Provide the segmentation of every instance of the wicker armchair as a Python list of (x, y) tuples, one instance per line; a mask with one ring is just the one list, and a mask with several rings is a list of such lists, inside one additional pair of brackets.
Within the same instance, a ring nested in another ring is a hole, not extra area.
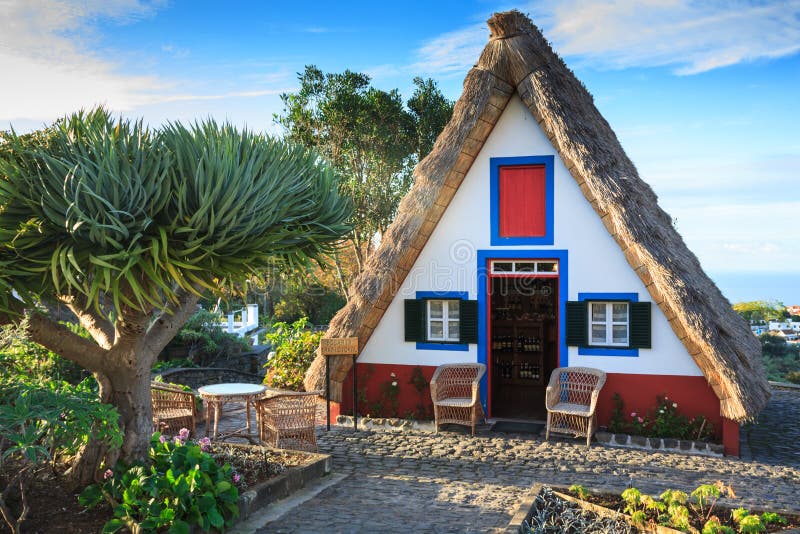
[(317, 452), (315, 427), (317, 399), (321, 392), (317, 391), (307, 392), (289, 393), (276, 395), (259, 399), (255, 402), (259, 431), (259, 440), (273, 447)]
[(480, 381), (486, 370), (485, 365), (478, 363), (462, 363), (460, 364), (445, 364), (438, 367), (434, 373), (430, 383), (430, 389), (434, 410), (436, 431), (438, 432), (439, 425), (449, 423), (470, 426), (474, 437), (477, 420), (483, 420), (484, 416), (479, 396), (479, 387)]
[(566, 367), (553, 369), (546, 393), (547, 422), (546, 439), (547, 441), (551, 432), (572, 434), (576, 437), (585, 436), (588, 447), (597, 426), (595, 412), (598, 396), (606, 380), (606, 373), (597, 369), (582, 367)]
[(176, 435), (182, 427), (190, 430), (192, 436), (196, 436), (195, 431), (197, 414), (194, 393), (190, 391), (184, 391), (181, 387), (158, 382), (151, 382), (151, 398), (153, 422), (154, 428), (159, 431), (171, 435)]

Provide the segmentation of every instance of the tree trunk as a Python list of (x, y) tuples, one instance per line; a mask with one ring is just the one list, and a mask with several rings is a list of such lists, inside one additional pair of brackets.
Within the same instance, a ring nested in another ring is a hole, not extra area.
[(100, 386), (100, 399), (115, 406), (119, 413), (118, 423), (123, 436), (121, 448), (117, 450), (110, 449), (96, 440), (92, 440), (82, 449), (68, 473), (75, 485), (82, 486), (95, 481), (99, 481), (104, 470), (114, 466), (119, 458), (127, 463), (146, 460), (153, 429), (151, 400), (150, 393), (150, 366), (155, 356), (149, 355), (135, 354), (136, 348), (129, 348), (124, 352), (117, 350), (109, 352), (109, 361), (124, 362), (124, 365), (112, 367), (104, 373), (95, 375)]

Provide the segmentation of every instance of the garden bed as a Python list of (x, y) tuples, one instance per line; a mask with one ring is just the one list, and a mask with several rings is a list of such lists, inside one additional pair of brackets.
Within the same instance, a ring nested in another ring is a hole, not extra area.
[[(519, 533), (543, 532), (549, 526), (557, 525), (561, 532), (597, 532), (612, 533), (649, 532), (661, 534), (671, 534), (683, 532), (700, 533), (708, 517), (717, 517), (721, 526), (730, 528), (734, 532), (739, 532), (742, 522), (732, 520), (736, 510), (741, 515), (768, 519), (763, 521), (766, 530), (740, 530), (746, 532), (797, 532), (800, 527), (800, 516), (780, 510), (774, 511), (750, 508), (745, 515), (737, 509), (726, 504), (715, 504), (709, 513), (707, 501), (702, 520), (700, 514), (696, 514), (697, 502), (692, 503), (693, 497), (688, 497), (688, 526), (678, 529), (656, 522), (656, 512), (648, 511), (646, 520), (634, 526), (631, 516), (622, 512), (631, 501), (618, 494), (607, 492), (589, 492), (585, 490), (569, 492), (564, 489), (556, 490), (537, 484), (532, 489), (505, 530), (506, 534)], [(780, 519), (774, 518), (775, 511), (780, 515)], [(725, 532), (721, 529), (711, 532)]]
[[(330, 472), (330, 457), (326, 455), (241, 444), (217, 442), (212, 444), (210, 452), (221, 461), (230, 463), (241, 478), (239, 485), (239, 500), (240, 520), (249, 516), (255, 509), (285, 497), (301, 488), (309, 482)], [(77, 495), (81, 492), (72, 491), (64, 477), (45, 466), (34, 476), (27, 491), (27, 499), (30, 511), (22, 526), (22, 532), (34, 534), (96, 534), (111, 517), (111, 508), (105, 504), (88, 510), (79, 505)], [(5, 482), (19, 467), (12, 461), (5, 461), (0, 472), (0, 488), (5, 488)], [(20, 503), (17, 492), (12, 490), (8, 503), (14, 513), (19, 513)], [(8, 527), (0, 522), (0, 533), (8, 532)]]

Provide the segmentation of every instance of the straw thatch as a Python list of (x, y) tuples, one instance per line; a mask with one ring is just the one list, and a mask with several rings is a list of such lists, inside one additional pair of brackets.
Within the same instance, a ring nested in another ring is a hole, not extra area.
[[(591, 95), (557, 55), (531, 21), (518, 10), (494, 14), (488, 21), (491, 36), (475, 67), (466, 75), (463, 94), (455, 105), (453, 116), (430, 153), (415, 169), (415, 185), (401, 203), (397, 217), (352, 288), (352, 299), (333, 319), (326, 337), (357, 336), (364, 346), (415, 261), (514, 92), (518, 94), (560, 155), (561, 159), (645, 286), (707, 379), (720, 401), (722, 416), (735, 421), (751, 420), (765, 405), (770, 394), (760, 359), (760, 345), (743, 319), (736, 314), (673, 227), (670, 217), (658, 206), (656, 195), (640, 177), (607, 122), (595, 107)], [(341, 384), (353, 363), (346, 356), (332, 362), (332, 400), (340, 400)], [(306, 389), (324, 388), (324, 360), (319, 356), (306, 374)]]

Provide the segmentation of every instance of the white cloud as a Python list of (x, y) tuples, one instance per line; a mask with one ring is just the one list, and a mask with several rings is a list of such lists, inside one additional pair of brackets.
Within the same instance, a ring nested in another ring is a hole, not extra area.
[(800, 0), (765, 3), (745, 1), (693, 2), (689, 0), (620, 0), (608, 3), (588, 3), (577, 0), (560, 1), (542, 5), (547, 22), (546, 35), (554, 41), (559, 52), (568, 56), (578, 56), (591, 61), (592, 65), (612, 68), (672, 66), (677, 74), (692, 74), (744, 62), (793, 54), (800, 50)]
[[(695, 2), (688, 0), (618, 0), (610, 2), (579, 0), (548, 0), (532, 3), (526, 10), (561, 55), (585, 60), (595, 67), (615, 69), (642, 67), (669, 66), (678, 74), (693, 74), (744, 62), (785, 56), (800, 52), (800, 0), (763, 3), (754, 1), (721, 1)], [(463, 74), (474, 64), (488, 37), (487, 25), (483, 22), (440, 35), (423, 44), (417, 51), (418, 59), (406, 70), (438, 75)]]
[(127, 110), (147, 100), (154, 91), (162, 91), (168, 88), (168, 83), (153, 77), (124, 75), (119, 73), (114, 64), (97, 56), (89, 50), (94, 35), (92, 22), (98, 18), (110, 18), (121, 24), (133, 21), (152, 13), (155, 6), (135, 0), (86, 0), (81, 2), (62, 0), (7, 0), (0, 3), (0, 71), (8, 74), (0, 89), (0, 120), (29, 119), (48, 120), (83, 107), (104, 104), (115, 110)]
[(471, 25), (462, 29), (443, 34), (422, 45), (417, 52), (419, 61), (409, 66), (405, 70), (421, 73), (436, 73), (440, 78), (450, 74), (457, 74), (462, 75), (474, 64), (487, 41), (489, 32), (485, 23)]
[[(140, 0), (0, 0), (0, 71), (7, 75), (0, 87), (0, 130), (10, 124), (23, 131), (77, 110), (101, 104), (116, 112), (123, 112), (149, 105), (165, 103), (251, 98), (277, 94), (289, 90), (290, 83), (285, 72), (261, 74), (258, 80), (242, 80), (248, 88), (208, 94), (193, 89), (210, 80), (184, 80), (126, 74), (122, 62), (110, 54), (106, 56), (92, 50), (96, 42), (96, 25), (99, 19), (110, 20), (117, 24), (131, 23), (154, 14), (163, 2)], [(174, 59), (185, 58), (191, 51), (166, 42), (160, 50)]]
[(800, 212), (800, 201), (781, 201), (758, 203), (714, 203), (710, 200), (706, 205), (697, 204), (690, 206), (664, 206), (677, 221), (677, 227), (691, 249), (697, 253), (704, 267), (711, 271), (783, 271), (800, 264), (800, 250), (796, 245), (795, 225), (796, 214)]

